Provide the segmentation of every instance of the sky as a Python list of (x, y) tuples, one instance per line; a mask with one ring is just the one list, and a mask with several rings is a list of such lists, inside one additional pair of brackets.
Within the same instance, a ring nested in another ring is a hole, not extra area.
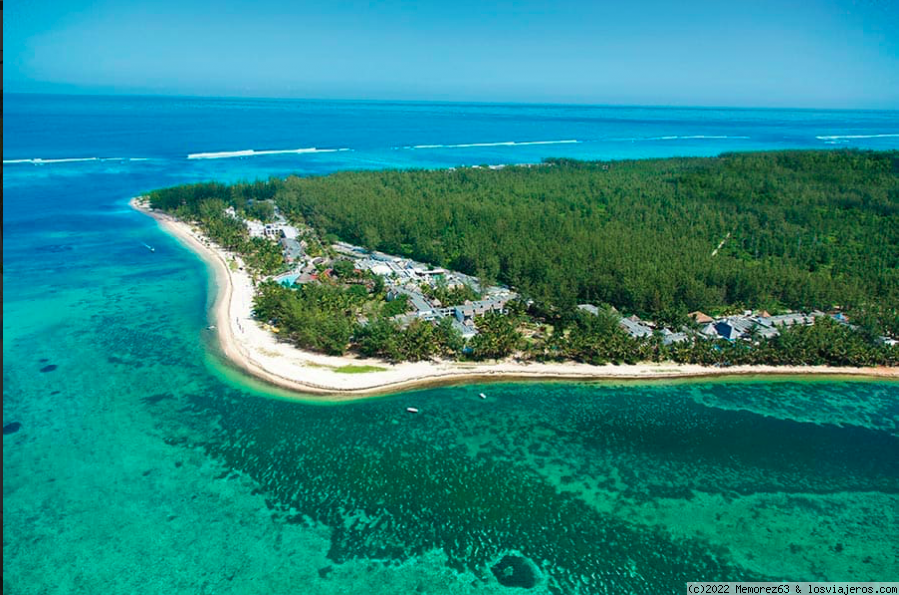
[(546, 1), (432, 0), (407, 1), (309, 0), (202, 1), (194, 0), (15, 0), (7, 3), (3, 21), (4, 54), (3, 83), (5, 92), (107, 93), (218, 96), (702, 106), (898, 109), (899, 105), (899, 0), (686, 0)]

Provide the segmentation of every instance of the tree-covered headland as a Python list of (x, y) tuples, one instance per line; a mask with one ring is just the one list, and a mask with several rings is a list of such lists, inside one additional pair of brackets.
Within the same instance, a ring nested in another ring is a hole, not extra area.
[[(493, 345), (490, 331), (471, 340), (491, 344), (467, 351), (491, 357), (511, 352), (537, 359), (569, 358), (592, 362), (666, 358), (704, 363), (896, 363), (895, 349), (882, 345), (881, 336), (899, 334), (899, 152), (793, 151), (723, 155), (719, 157), (603, 162), (547, 160), (543, 165), (427, 171), (360, 171), (228, 185), (209, 183), (157, 190), (150, 194), (152, 206), (201, 223), (224, 246), (248, 250), (263, 272), (271, 272), (276, 260), (249, 240), (239, 224), (220, 216), (227, 205), (250, 217), (266, 211), (258, 202), (270, 201), (291, 220), (309, 225), (322, 240), (331, 237), (513, 286), (525, 302), (514, 309), (512, 325), (484, 324), (505, 335)], [(693, 341), (662, 347), (657, 339), (634, 340), (604, 318), (609, 307), (675, 328), (689, 326), (688, 312), (701, 310), (713, 316), (743, 310), (791, 311), (840, 310), (854, 323), (852, 328), (827, 320), (811, 327), (786, 330), (774, 339), (738, 342)], [(380, 327), (363, 328), (348, 314), (344, 346), (383, 355), (371, 337)], [(600, 305), (599, 317), (576, 310), (579, 302)], [(293, 292), (282, 300), (311, 301)]]

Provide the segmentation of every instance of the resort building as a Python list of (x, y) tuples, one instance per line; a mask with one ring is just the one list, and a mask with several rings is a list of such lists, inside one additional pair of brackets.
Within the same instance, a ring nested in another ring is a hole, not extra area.
[(669, 345), (677, 343), (686, 342), (690, 340), (690, 335), (684, 332), (671, 332), (665, 333), (663, 332), (664, 336), (661, 342), (665, 345)]
[(453, 307), (453, 312), (456, 319), (464, 324), (467, 321), (492, 312), (493, 313), (502, 314), (506, 312), (505, 307), (509, 300), (498, 297), (491, 297), (474, 302), (468, 301), (464, 304)]
[(721, 337), (718, 332), (714, 323), (713, 322), (702, 325), (700, 329), (700, 334), (708, 339), (720, 339)]
[(755, 322), (746, 318), (738, 317), (731, 317), (715, 323), (715, 329), (718, 335), (723, 338), (732, 341), (739, 339), (750, 333), (751, 329), (755, 326)]
[(688, 316), (694, 320), (698, 324), (702, 325), (709, 324), (714, 322), (713, 318), (700, 311), (695, 311), (688, 314)]
[(249, 234), (251, 238), (259, 237), (260, 238), (265, 237), (265, 226), (261, 222), (253, 220), (245, 220), (244, 222), (248, 230)]
[(299, 260), (303, 257), (303, 248), (301, 243), (294, 236), (293, 238), (283, 237), (280, 241), (282, 248), (283, 255), (286, 261), (291, 264)]
[(294, 240), (298, 239), (300, 234), (299, 230), (295, 227), (290, 225), (281, 225), (281, 237), (285, 239), (290, 239)]
[(762, 326), (779, 326), (808, 325), (814, 324), (814, 320), (819, 317), (825, 316), (824, 313), (816, 310), (810, 313), (792, 313), (774, 316), (764, 317), (761, 316), (756, 319)]
[(619, 325), (633, 338), (645, 338), (651, 336), (653, 332), (653, 329), (645, 324), (636, 315), (629, 318), (623, 318), (619, 321)]
[(477, 334), (477, 330), (472, 323), (469, 324), (463, 323), (453, 318), (453, 327), (457, 329), (460, 333), (463, 339), (468, 339), (472, 337)]

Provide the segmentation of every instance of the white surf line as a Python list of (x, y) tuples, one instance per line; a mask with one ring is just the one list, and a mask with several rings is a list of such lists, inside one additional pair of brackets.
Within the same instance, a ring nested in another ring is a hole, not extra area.
[(527, 141), (505, 141), (457, 144), (432, 144), (405, 146), (400, 148), (413, 150), (430, 149), (472, 148), (511, 146), (547, 145), (560, 144), (580, 144), (582, 141), (574, 139), (567, 139), (563, 140)]
[(602, 139), (609, 142), (648, 142), (666, 141), (683, 140), (748, 140), (752, 137), (745, 135), (663, 135), (665, 136), (641, 137), (615, 137)]
[(53, 159), (35, 158), (13, 159), (4, 159), (3, 164), (24, 164), (43, 165), (63, 163), (90, 162), (105, 162), (109, 161), (122, 162), (128, 161), (132, 162), (139, 161), (148, 161), (150, 158), (130, 157), (91, 157), (87, 158), (63, 158)]
[(95, 157), (88, 158), (71, 158), (49, 159), (36, 158), (24, 159), (17, 159), (3, 160), (3, 164), (29, 163), (38, 165), (45, 164), (61, 163), (82, 162), (99, 161), (102, 159)]
[(668, 136), (651, 137), (644, 140), (732, 140), (730, 139), (741, 140), (749, 139), (749, 136), (735, 135), (736, 136), (726, 135), (687, 135), (683, 136), (673, 135)]
[(817, 140), (832, 141), (842, 140), (861, 139), (884, 138), (895, 138), (899, 137), (899, 133), (882, 133), (880, 134), (870, 134), (866, 135), (862, 134), (848, 135), (820, 135), (816, 136)]
[(236, 158), (282, 154), (303, 154), (326, 153), (352, 151), (348, 148), (323, 149), (312, 147), (307, 148), (276, 150), (257, 150), (251, 149), (235, 151), (211, 152), (198, 153), (188, 154), (187, 159), (213, 159)]

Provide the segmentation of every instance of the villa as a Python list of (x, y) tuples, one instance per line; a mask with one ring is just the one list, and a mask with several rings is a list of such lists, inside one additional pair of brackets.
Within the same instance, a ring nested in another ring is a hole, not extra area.
[(253, 220), (245, 220), (244, 223), (248, 230), (250, 238), (265, 238), (265, 226), (261, 222)]
[(709, 324), (714, 322), (713, 318), (700, 311), (695, 311), (688, 314), (688, 316), (694, 320), (698, 324), (702, 325)]
[(651, 336), (653, 332), (652, 328), (648, 326), (636, 316), (634, 316), (627, 318), (623, 318), (618, 322), (632, 338), (646, 338)]

